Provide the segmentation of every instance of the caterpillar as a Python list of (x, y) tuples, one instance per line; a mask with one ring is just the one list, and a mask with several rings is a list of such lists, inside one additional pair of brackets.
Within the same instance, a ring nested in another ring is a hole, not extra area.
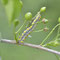
[(41, 16), (39, 11), (37, 14), (33, 19), (30, 26), (27, 28), (26, 27), (26, 31), (25, 29), (22, 34), (21, 33), (21, 37), (17, 40), (19, 40), (19, 42), (23, 43), (23, 42), (28, 35), (33, 31), (37, 24), (36, 23), (40, 20)]

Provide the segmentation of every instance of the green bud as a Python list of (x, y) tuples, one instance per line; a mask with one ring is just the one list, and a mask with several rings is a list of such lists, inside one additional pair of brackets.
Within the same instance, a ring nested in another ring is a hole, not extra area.
[(46, 9), (46, 7), (42, 7), (40, 10), (40, 12), (44, 12)]
[(44, 18), (43, 20), (42, 18), (42, 22), (45, 24), (48, 23), (48, 20)]
[(15, 28), (19, 23), (19, 20), (17, 19), (14, 20), (14, 24)]
[(60, 24), (60, 18), (59, 16), (58, 21)]
[(31, 20), (32, 18), (32, 14), (33, 13), (29, 12), (25, 14), (25, 19), (27, 20)]

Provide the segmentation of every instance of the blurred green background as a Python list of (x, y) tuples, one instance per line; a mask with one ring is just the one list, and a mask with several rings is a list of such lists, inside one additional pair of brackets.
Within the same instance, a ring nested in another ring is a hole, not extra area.
[[(46, 12), (43, 14), (41, 14), (49, 20), (49, 23), (46, 25), (49, 27), (49, 31), (47, 32), (32, 33), (31, 36), (32, 34), (32, 38), (27, 38), (25, 42), (27, 42), (35, 44), (40, 44), (42, 41), (47, 35), (56, 24), (58, 23), (57, 20), (60, 15), (60, 6), (59, 8), (60, 4), (60, 0), (22, 0), (23, 4), (23, 7), (22, 12), (19, 18), (20, 20), (20, 25), (18, 26), (21, 26), (24, 20), (23, 21), (23, 17), (25, 13), (30, 11), (31, 13), (32, 11), (33, 16), (39, 11), (41, 7), (46, 6), (47, 8)], [(13, 45), (13, 44), (0, 43), (0, 55), (2, 59), (3, 60), (57, 60), (57, 59), (54, 54), (44, 51), (33, 48), (28, 47), (24, 46)], [(5, 9), (2, 3), (1, 4), (1, 0), (0, 1), (0, 31), (2, 35), (2, 38), (7, 39), (13, 39), (13, 33), (12, 29), (13, 31), (13, 26), (11, 27), (9, 27), (8, 20), (5, 10)], [(51, 36), (52, 37), (49, 37), (48, 41), (52, 40), (56, 35), (57, 33), (57, 29), (56, 29)], [(40, 29), (45, 26), (42, 24), (38, 24), (37, 29)], [(60, 51), (60, 47), (56, 47), (58, 48), (52, 48), (58, 51)]]

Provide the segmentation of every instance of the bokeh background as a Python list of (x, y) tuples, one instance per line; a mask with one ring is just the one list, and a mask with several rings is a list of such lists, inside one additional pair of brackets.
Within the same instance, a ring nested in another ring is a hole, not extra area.
[[(46, 12), (43, 14), (42, 15), (42, 16), (47, 18), (49, 21), (47, 25), (45, 26), (49, 27), (49, 31), (47, 32), (32, 33), (31, 34), (32, 38), (27, 38), (25, 42), (33, 43), (34, 44), (40, 44), (42, 41), (47, 35), (51, 30), (58, 22), (57, 23), (58, 19), (59, 15), (60, 17), (60, 0), (22, 0), (23, 4), (23, 7), (22, 12), (19, 18), (20, 22), (20, 25), (18, 26), (21, 26), (24, 20), (23, 17), (25, 13), (30, 11), (31, 13), (32, 11), (33, 16), (39, 11), (41, 7), (46, 6), (47, 8)], [(0, 55), (2, 59), (3, 60), (57, 60), (57, 59), (54, 54), (44, 51), (33, 48), (28, 47), (24, 46), (13, 45), (13, 44), (0, 43)], [(7, 39), (12, 39), (13, 41), (13, 30), (12, 32), (13, 28), (13, 25), (10, 27), (8, 23), (8, 19), (6, 14), (5, 9), (2, 3), (1, 4), (1, 0), (0, 1), (0, 30), (2, 37), (2, 38)], [(49, 37), (47, 42), (51, 40), (55, 37), (57, 33), (57, 28), (50, 37)], [(38, 24), (37, 29), (41, 29), (41, 28), (45, 27), (44, 24)], [(52, 46), (52, 48), (58, 51), (60, 51), (60, 47), (53, 48)], [(24, 30), (23, 28), (22, 31)]]

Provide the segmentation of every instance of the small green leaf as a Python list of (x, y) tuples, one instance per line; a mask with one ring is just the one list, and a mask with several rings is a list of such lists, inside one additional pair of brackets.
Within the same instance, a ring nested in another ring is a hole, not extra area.
[(60, 46), (60, 43), (57, 41), (52, 41), (48, 43), (47, 46), (51, 46), (55, 47)]
[(17, 18), (18, 18), (22, 8), (23, 3), (21, 2), (23, 1), (17, 0), (8, 0), (8, 2), (5, 6), (5, 9), (8, 17), (9, 23), (10, 23), (16, 19)]
[(21, 7), (23, 7), (23, 2), (20, 0)]
[(19, 20), (17, 19), (14, 20), (14, 24), (15, 28), (19, 23)]

